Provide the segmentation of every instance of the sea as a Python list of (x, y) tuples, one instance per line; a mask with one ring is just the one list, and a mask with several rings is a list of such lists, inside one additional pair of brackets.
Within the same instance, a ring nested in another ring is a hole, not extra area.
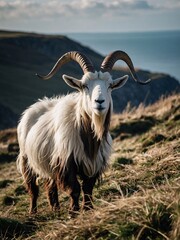
[[(121, 50), (126, 52), (131, 58), (133, 62), (135, 67), (141, 69), (159, 73), (165, 73), (170, 75), (180, 81), (180, 31), (157, 31), (155, 32), (139, 32), (117, 33), (66, 33), (67, 36), (76, 41), (84, 45), (89, 47), (104, 56), (115, 50)], [(121, 62), (120, 62), (122, 66), (126, 66)]]

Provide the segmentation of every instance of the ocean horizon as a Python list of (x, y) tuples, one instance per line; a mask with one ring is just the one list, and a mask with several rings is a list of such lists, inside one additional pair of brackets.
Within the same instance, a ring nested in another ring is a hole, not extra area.
[[(133, 62), (135, 67), (140, 69), (147, 70), (153, 72), (163, 73), (168, 74), (173, 77), (180, 81), (180, 31), (176, 30), (176, 31), (163, 31), (141, 32), (135, 32), (113, 33), (66, 33), (65, 35), (78, 42), (84, 45), (89, 47), (95, 51), (105, 56), (111, 52), (117, 50), (121, 50), (126, 52), (131, 58)], [(121, 66), (125, 66), (124, 62), (119, 62)]]

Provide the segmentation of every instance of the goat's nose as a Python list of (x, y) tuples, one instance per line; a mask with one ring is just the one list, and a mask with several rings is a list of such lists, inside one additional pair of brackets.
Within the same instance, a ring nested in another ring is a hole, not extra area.
[(101, 104), (106, 100), (95, 99), (95, 103), (96, 102), (100, 104)]

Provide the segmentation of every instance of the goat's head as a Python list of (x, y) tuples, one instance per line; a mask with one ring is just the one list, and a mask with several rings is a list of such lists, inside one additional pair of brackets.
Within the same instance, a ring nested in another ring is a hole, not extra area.
[(90, 60), (83, 54), (78, 52), (69, 52), (63, 55), (57, 62), (52, 69), (48, 75), (45, 76), (37, 75), (41, 78), (46, 80), (50, 78), (60, 69), (62, 65), (72, 60), (77, 62), (83, 70), (84, 74), (81, 80), (79, 80), (71, 76), (63, 75), (63, 78), (68, 85), (80, 91), (83, 97), (82, 106), (83, 104), (83, 109), (87, 115), (91, 116), (95, 115), (103, 119), (106, 115), (108, 111), (111, 111), (111, 104), (112, 100), (111, 95), (111, 91), (117, 88), (121, 87), (127, 82), (128, 76), (126, 75), (120, 78), (113, 80), (109, 72), (111, 71), (114, 65), (117, 60), (121, 60), (125, 61), (130, 69), (133, 79), (137, 82), (141, 84), (147, 84), (150, 80), (150, 79), (145, 82), (139, 81), (136, 75), (134, 67), (132, 62), (129, 56), (125, 52), (121, 51), (115, 51), (107, 56), (101, 64), (101, 68), (99, 72), (95, 71), (94, 67)]
[(68, 85), (80, 91), (82, 95), (83, 99), (82, 104), (83, 104), (83, 108), (89, 116), (93, 116), (91, 115), (94, 114), (101, 117), (105, 115), (109, 109), (111, 104), (111, 91), (116, 88), (123, 86), (126, 81), (127, 81), (128, 77), (129, 76), (125, 76), (121, 78), (116, 79), (113, 81), (110, 74), (107, 72), (104, 73), (100, 71), (99, 72), (95, 71), (96, 72), (88, 72), (84, 74), (81, 80), (76, 79), (72, 77), (63, 74), (63, 78)]

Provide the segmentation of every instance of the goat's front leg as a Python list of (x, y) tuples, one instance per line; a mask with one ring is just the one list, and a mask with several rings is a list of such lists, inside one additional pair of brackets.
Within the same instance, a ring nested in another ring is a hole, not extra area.
[(81, 188), (79, 182), (77, 178), (77, 167), (73, 157), (71, 156), (69, 159), (68, 164), (63, 174), (63, 178), (62, 182), (65, 189), (69, 190), (70, 195), (71, 199), (70, 207), (70, 211), (79, 211), (79, 199)]
[(92, 195), (94, 186), (96, 182), (97, 177), (90, 177), (92, 178), (85, 177), (83, 180), (82, 188), (83, 192), (83, 209), (88, 210), (92, 209), (93, 207), (92, 201), (93, 203)]
[(58, 198), (58, 190), (57, 185), (55, 180), (49, 179), (46, 181), (45, 188), (46, 186), (47, 195), (49, 203), (50, 206), (53, 211), (58, 211), (60, 208)]
[(72, 185), (70, 187), (69, 185), (71, 199), (70, 210), (71, 211), (79, 211), (80, 207), (79, 209), (79, 203), (80, 189), (80, 185), (77, 179), (78, 178), (74, 178), (74, 182), (70, 184)]

